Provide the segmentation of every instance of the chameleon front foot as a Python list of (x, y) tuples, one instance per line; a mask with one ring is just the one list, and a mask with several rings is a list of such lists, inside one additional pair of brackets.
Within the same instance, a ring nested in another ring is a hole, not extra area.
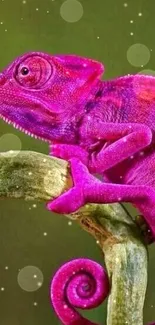
[(69, 161), (71, 165), (71, 172), (73, 180), (74, 186), (74, 187), (69, 190), (52, 201), (48, 202), (47, 205), (47, 209), (51, 211), (63, 214), (67, 214), (75, 212), (77, 210), (84, 205), (85, 205), (86, 201), (84, 193), (84, 183), (88, 183), (91, 176), (89, 173), (87, 168), (82, 162), (75, 158), (73, 158), (69, 160)]
[(105, 204), (119, 202), (130, 202), (136, 205), (142, 214), (146, 211), (148, 213), (144, 217), (151, 230), (152, 239), (150, 239), (150, 235), (147, 231), (148, 240), (152, 242), (155, 240), (155, 224), (154, 220), (155, 210), (154, 206), (155, 198), (155, 191), (151, 187), (142, 185), (131, 185), (121, 184), (105, 183), (99, 180), (89, 173), (88, 169), (78, 158), (73, 158), (69, 160), (71, 167), (71, 171), (74, 187), (69, 190), (54, 200), (47, 203), (47, 209), (61, 214), (68, 214), (72, 213), (76, 211), (87, 203), (101, 203)]

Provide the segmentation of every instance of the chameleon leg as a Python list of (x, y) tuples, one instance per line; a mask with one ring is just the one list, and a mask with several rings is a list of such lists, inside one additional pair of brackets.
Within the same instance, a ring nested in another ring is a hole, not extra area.
[(75, 158), (70, 159), (74, 187), (69, 190), (54, 200), (49, 202), (46, 207), (50, 210), (58, 213), (67, 214), (74, 212), (87, 203), (103, 203), (126, 202), (130, 202), (135, 204), (143, 215), (149, 225), (155, 234), (155, 190), (148, 186), (142, 185), (141, 186), (104, 183), (93, 176), (89, 173), (88, 169), (82, 162)]
[(89, 131), (90, 135), (88, 136), (102, 139), (109, 141), (111, 140), (115, 141), (106, 148), (101, 149), (99, 153), (94, 152), (91, 157), (91, 160), (89, 166), (89, 170), (95, 173), (103, 172), (111, 168), (126, 159), (132, 156), (139, 151), (151, 144), (152, 138), (152, 132), (150, 128), (145, 125), (137, 123), (97, 123), (96, 125), (94, 121), (94, 127), (92, 126)]
[(90, 172), (95, 173), (100, 173), (106, 171), (122, 161), (132, 156), (139, 151), (147, 147), (151, 143), (152, 139), (152, 132), (148, 126), (142, 124), (136, 123), (105, 123), (98, 121), (93, 120), (93, 121), (88, 120), (88, 122), (84, 130), (82, 130), (85, 136), (92, 138), (95, 142), (104, 141), (108, 142), (112, 141), (114, 142), (106, 147), (104, 142), (103, 148), (98, 152), (93, 149), (91, 155), (85, 150), (78, 145), (60, 144), (55, 144), (50, 146), (50, 154), (60, 158), (68, 160), (72, 158), (77, 158), (81, 160), (84, 164), (88, 166)]
[[(93, 177), (88, 171), (87, 167), (80, 161), (75, 158), (73, 158), (69, 160), (71, 164), (71, 167), (73, 182), (75, 186), (54, 200), (48, 202), (46, 206), (48, 210), (60, 213), (70, 213), (77, 210), (78, 209), (86, 203), (83, 190), (83, 184), (85, 181), (89, 182), (89, 178)], [(67, 206), (69, 200), (69, 210)], [(78, 179), (80, 175), (81, 179)], [(81, 186), (79, 186), (80, 184), (81, 182)]]

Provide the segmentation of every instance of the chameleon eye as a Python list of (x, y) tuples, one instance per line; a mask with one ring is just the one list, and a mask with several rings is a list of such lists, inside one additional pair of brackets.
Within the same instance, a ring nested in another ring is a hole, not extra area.
[(21, 72), (22, 75), (27, 75), (29, 73), (29, 69), (26, 67), (22, 67)]
[(16, 67), (15, 74), (15, 78), (18, 83), (22, 86), (26, 88), (29, 88), (36, 89), (40, 88), (48, 81), (52, 74), (53, 70), (51, 64), (45, 59), (39, 56), (30, 56), (32, 57), (28, 57), (24, 60)]

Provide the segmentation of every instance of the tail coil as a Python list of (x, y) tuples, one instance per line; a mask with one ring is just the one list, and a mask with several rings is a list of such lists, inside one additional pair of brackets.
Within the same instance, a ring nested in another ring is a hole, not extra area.
[(52, 304), (56, 313), (58, 317), (64, 325), (87, 325), (94, 324), (80, 315), (75, 308), (90, 309), (99, 306), (104, 300), (107, 296), (109, 292), (109, 283), (107, 274), (103, 267), (94, 261), (89, 259), (81, 258), (70, 261), (62, 266), (56, 273), (51, 283), (50, 290), (50, 295)]

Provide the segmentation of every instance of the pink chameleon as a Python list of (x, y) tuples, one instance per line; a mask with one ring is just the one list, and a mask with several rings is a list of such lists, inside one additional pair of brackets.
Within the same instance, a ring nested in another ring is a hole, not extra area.
[[(64, 214), (74, 212), (88, 202), (97, 203), (130, 202), (136, 206), (144, 217), (150, 229), (154, 242), (155, 238), (155, 77), (140, 75), (130, 75), (109, 80), (101, 81), (101, 77), (104, 71), (103, 65), (99, 62), (86, 58), (70, 55), (51, 55), (40, 52), (31, 52), (19, 57), (10, 64), (0, 75), (0, 117), (8, 123), (30, 135), (48, 142), (51, 155), (70, 161), (72, 175), (74, 183), (74, 187), (46, 205), (49, 210)], [(96, 173), (104, 176), (104, 181), (100, 181), (92, 174)]]
[[(37, 52), (30, 52), (14, 60), (0, 75), (0, 115), (2, 119), (28, 134), (33, 135), (49, 143), (50, 154), (70, 161), (74, 187), (56, 199), (47, 204), (47, 209), (60, 213), (72, 213), (88, 202), (97, 203), (130, 202), (136, 206), (144, 217), (149, 226), (155, 241), (155, 115), (155, 77), (143, 75), (130, 75), (107, 81), (101, 81), (101, 77), (104, 71), (103, 65), (99, 62), (86, 58), (70, 55), (53, 55)], [(100, 181), (91, 174), (96, 173), (104, 176), (104, 181)]]

